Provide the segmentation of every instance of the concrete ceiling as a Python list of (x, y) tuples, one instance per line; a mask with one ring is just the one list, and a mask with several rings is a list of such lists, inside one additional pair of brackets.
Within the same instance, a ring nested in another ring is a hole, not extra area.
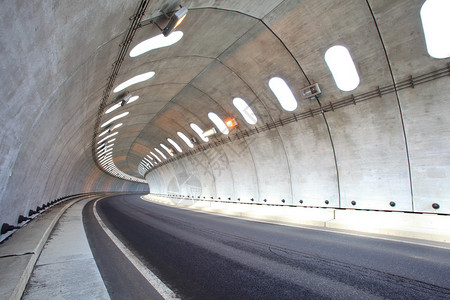
[[(314, 111), (319, 113), (301, 122), (259, 135), (250, 146), (242, 146), (237, 142), (203, 154), (212, 164), (211, 152), (226, 153), (228, 164), (225, 171), (234, 176), (232, 187), (215, 171), (212, 179), (200, 178), (203, 190), (218, 195), (253, 195), (260, 200), (272, 197), (285, 198), (292, 202), (308, 197), (317, 205), (327, 198), (337, 207), (351, 207), (350, 200), (355, 199), (366, 208), (384, 209), (392, 199), (398, 203), (395, 209), (430, 211), (430, 203), (439, 202), (446, 212), (450, 212), (450, 200), (444, 195), (450, 172), (448, 114), (449, 77), (440, 78), (416, 88), (400, 90), (331, 112), (320, 110), (331, 103), (339, 103), (352, 95), (360, 96), (403, 80), (448, 67), (449, 59), (434, 59), (427, 54), (419, 13), (423, 0), (380, 0), (288, 1), (259, 0), (187, 1), (181, 3), (190, 10), (180, 29), (185, 34), (180, 42), (172, 46), (151, 51), (136, 58), (125, 57), (112, 87), (140, 73), (154, 71), (156, 75), (151, 79), (127, 88), (140, 99), (108, 115), (101, 114), (101, 123), (122, 111), (129, 111), (114, 143), (113, 157), (116, 167), (131, 176), (143, 179), (138, 172), (138, 164), (149, 151), (172, 138), (186, 151), (190, 150), (176, 134), (179, 130), (191, 138), (196, 135), (189, 125), (192, 121), (204, 129), (215, 126), (206, 115), (213, 111), (222, 118), (236, 117), (241, 132)], [(144, 191), (146, 186), (113, 177), (98, 168), (91, 151), (97, 115), (102, 112), (100, 105), (123, 40), (140, 1), (105, 0), (101, 1), (42, 1), (38, 2), (4, 1), (0, 3), (0, 41), (1, 70), (0, 77), (3, 108), (0, 112), (0, 220), (13, 223), (16, 216), (39, 204), (67, 194), (89, 191)], [(325, 51), (334, 45), (344, 45), (349, 49), (360, 77), (360, 85), (350, 93), (338, 89), (324, 59)], [(150, 1), (129, 48), (161, 32), (147, 21), (161, 15), (160, 9), (177, 4), (177, 1)], [(292, 89), (299, 105), (295, 111), (287, 112), (280, 105), (268, 85), (268, 80), (275, 76), (282, 77)], [(257, 125), (248, 125), (232, 104), (233, 97), (241, 97), (250, 104), (258, 118)], [(173, 176), (168, 169), (157, 169), (145, 179), (160, 192), (167, 192), (167, 183)], [(301, 88), (318, 82), (323, 92), (316, 100), (301, 99)], [(174, 163), (202, 169), (191, 157)], [(226, 147), (250, 148), (250, 153), (239, 152), (239, 158), (231, 159), (237, 152)], [(251, 159), (256, 171), (249, 171), (241, 166)], [(263, 177), (263, 170), (277, 170), (272, 177)], [(111, 93), (106, 96), (109, 104), (116, 95)], [(251, 189), (238, 188), (238, 180)], [(237, 180), (237, 172), (247, 179)], [(419, 201), (415, 208), (412, 198)]]

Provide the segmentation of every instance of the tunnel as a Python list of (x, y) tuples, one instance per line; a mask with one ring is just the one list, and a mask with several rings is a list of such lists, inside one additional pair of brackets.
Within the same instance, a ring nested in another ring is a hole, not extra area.
[[(403, 238), (448, 245), (450, 220), (450, 43), (449, 2), (445, 0), (382, 1), (374, 0), (232, 0), (46, 1), (1, 1), (0, 6), (1, 108), (0, 149), (0, 204), (1, 244), (14, 243), (14, 237), (46, 214), (76, 199), (136, 195), (152, 204), (251, 219)], [(105, 200), (96, 206), (118, 215), (132, 208), (143, 209), (140, 205), (118, 208)], [(449, 274), (450, 264), (440, 274)], [(450, 291), (450, 282), (444, 288)]]

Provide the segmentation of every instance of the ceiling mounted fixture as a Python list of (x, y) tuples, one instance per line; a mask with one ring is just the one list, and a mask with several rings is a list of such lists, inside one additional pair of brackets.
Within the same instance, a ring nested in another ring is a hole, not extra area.
[(450, 39), (449, 35), (450, 19), (448, 15), (450, 11), (450, 2), (447, 0), (427, 0), (422, 6), (420, 13), (424, 33), (426, 42), (427, 50), (430, 56), (440, 59), (450, 57)]
[(130, 112), (125, 112), (112, 118), (100, 126), (103, 127), (101, 128), (105, 127), (110, 124), (116, 120), (124, 117), (128, 115), (129, 113)]
[(155, 72), (151, 71), (151, 72), (144, 73), (133, 77), (130, 79), (118, 85), (113, 91), (115, 93), (119, 92), (130, 86), (147, 80), (151, 78), (155, 75)]
[(319, 86), (317, 82), (313, 84), (306, 87), (301, 90), (302, 97), (306, 99), (315, 99), (315, 96), (321, 94), (321, 91)]
[(360, 79), (354, 63), (352, 58), (347, 48), (341, 45), (337, 45), (328, 49), (325, 53), (324, 57), (327, 64), (331, 72), (337, 86), (340, 90), (345, 91), (351, 91), (355, 89), (360, 84)]
[(253, 111), (247, 103), (241, 98), (237, 97), (233, 99), (233, 104), (239, 111), (244, 118), (247, 123), (253, 125), (257, 123), (257, 118)]
[(167, 37), (162, 34), (160, 34), (144, 41), (135, 46), (130, 52), (130, 57), (136, 57), (149, 51), (156, 49), (170, 46), (178, 42), (183, 36), (183, 32), (179, 31), (175, 31)]
[(169, 36), (173, 30), (179, 26), (183, 21), (187, 15), (188, 9), (180, 5), (180, 9), (177, 11), (173, 11), (169, 13), (162, 11), (164, 15), (169, 21), (165, 28), (161, 28), (155, 21), (154, 23), (162, 32), (165, 37)]
[(269, 86), (272, 91), (278, 100), (283, 109), (287, 111), (294, 111), (297, 107), (297, 102), (291, 90), (287, 84), (282, 78), (278, 77), (274, 77), (269, 80)]
[(212, 112), (208, 113), (208, 115), (209, 118), (217, 127), (223, 134), (228, 134), (229, 132), (229, 130), (227, 126), (218, 115)]
[(191, 148), (195, 147), (194, 146), (193, 144), (187, 136), (186, 138), (186, 135), (181, 132), (177, 132), (177, 134), (186, 144), (188, 146)]
[(210, 129), (203, 132), (203, 136), (208, 137), (215, 135), (217, 132), (215, 128), (214, 127)]
[(167, 137), (168, 142), (174, 146), (175, 147), (177, 151), (181, 153), (182, 151), (181, 147), (174, 141), (172, 139), (168, 138)]
[(233, 129), (236, 125), (237, 127), (237, 121), (233, 118), (231, 118), (225, 121), (225, 125), (230, 129)]

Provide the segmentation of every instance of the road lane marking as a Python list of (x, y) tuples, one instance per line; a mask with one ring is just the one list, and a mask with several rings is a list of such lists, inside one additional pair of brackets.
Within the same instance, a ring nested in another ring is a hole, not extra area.
[(164, 299), (168, 300), (175, 299), (179, 299), (173, 291), (168, 287), (136, 257), (117, 237), (103, 222), (97, 212), (96, 204), (100, 199), (94, 202), (94, 214), (99, 224), (112, 241), (144, 277), (155, 289)]

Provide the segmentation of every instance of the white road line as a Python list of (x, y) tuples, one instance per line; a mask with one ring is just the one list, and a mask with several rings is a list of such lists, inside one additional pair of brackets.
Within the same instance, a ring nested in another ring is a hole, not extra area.
[(94, 214), (98, 222), (107, 235), (136, 268), (144, 277), (157, 291), (164, 299), (179, 299), (173, 291), (169, 288), (153, 273), (122, 243), (106, 226), (101, 219), (97, 212), (96, 205), (100, 199), (94, 202)]

